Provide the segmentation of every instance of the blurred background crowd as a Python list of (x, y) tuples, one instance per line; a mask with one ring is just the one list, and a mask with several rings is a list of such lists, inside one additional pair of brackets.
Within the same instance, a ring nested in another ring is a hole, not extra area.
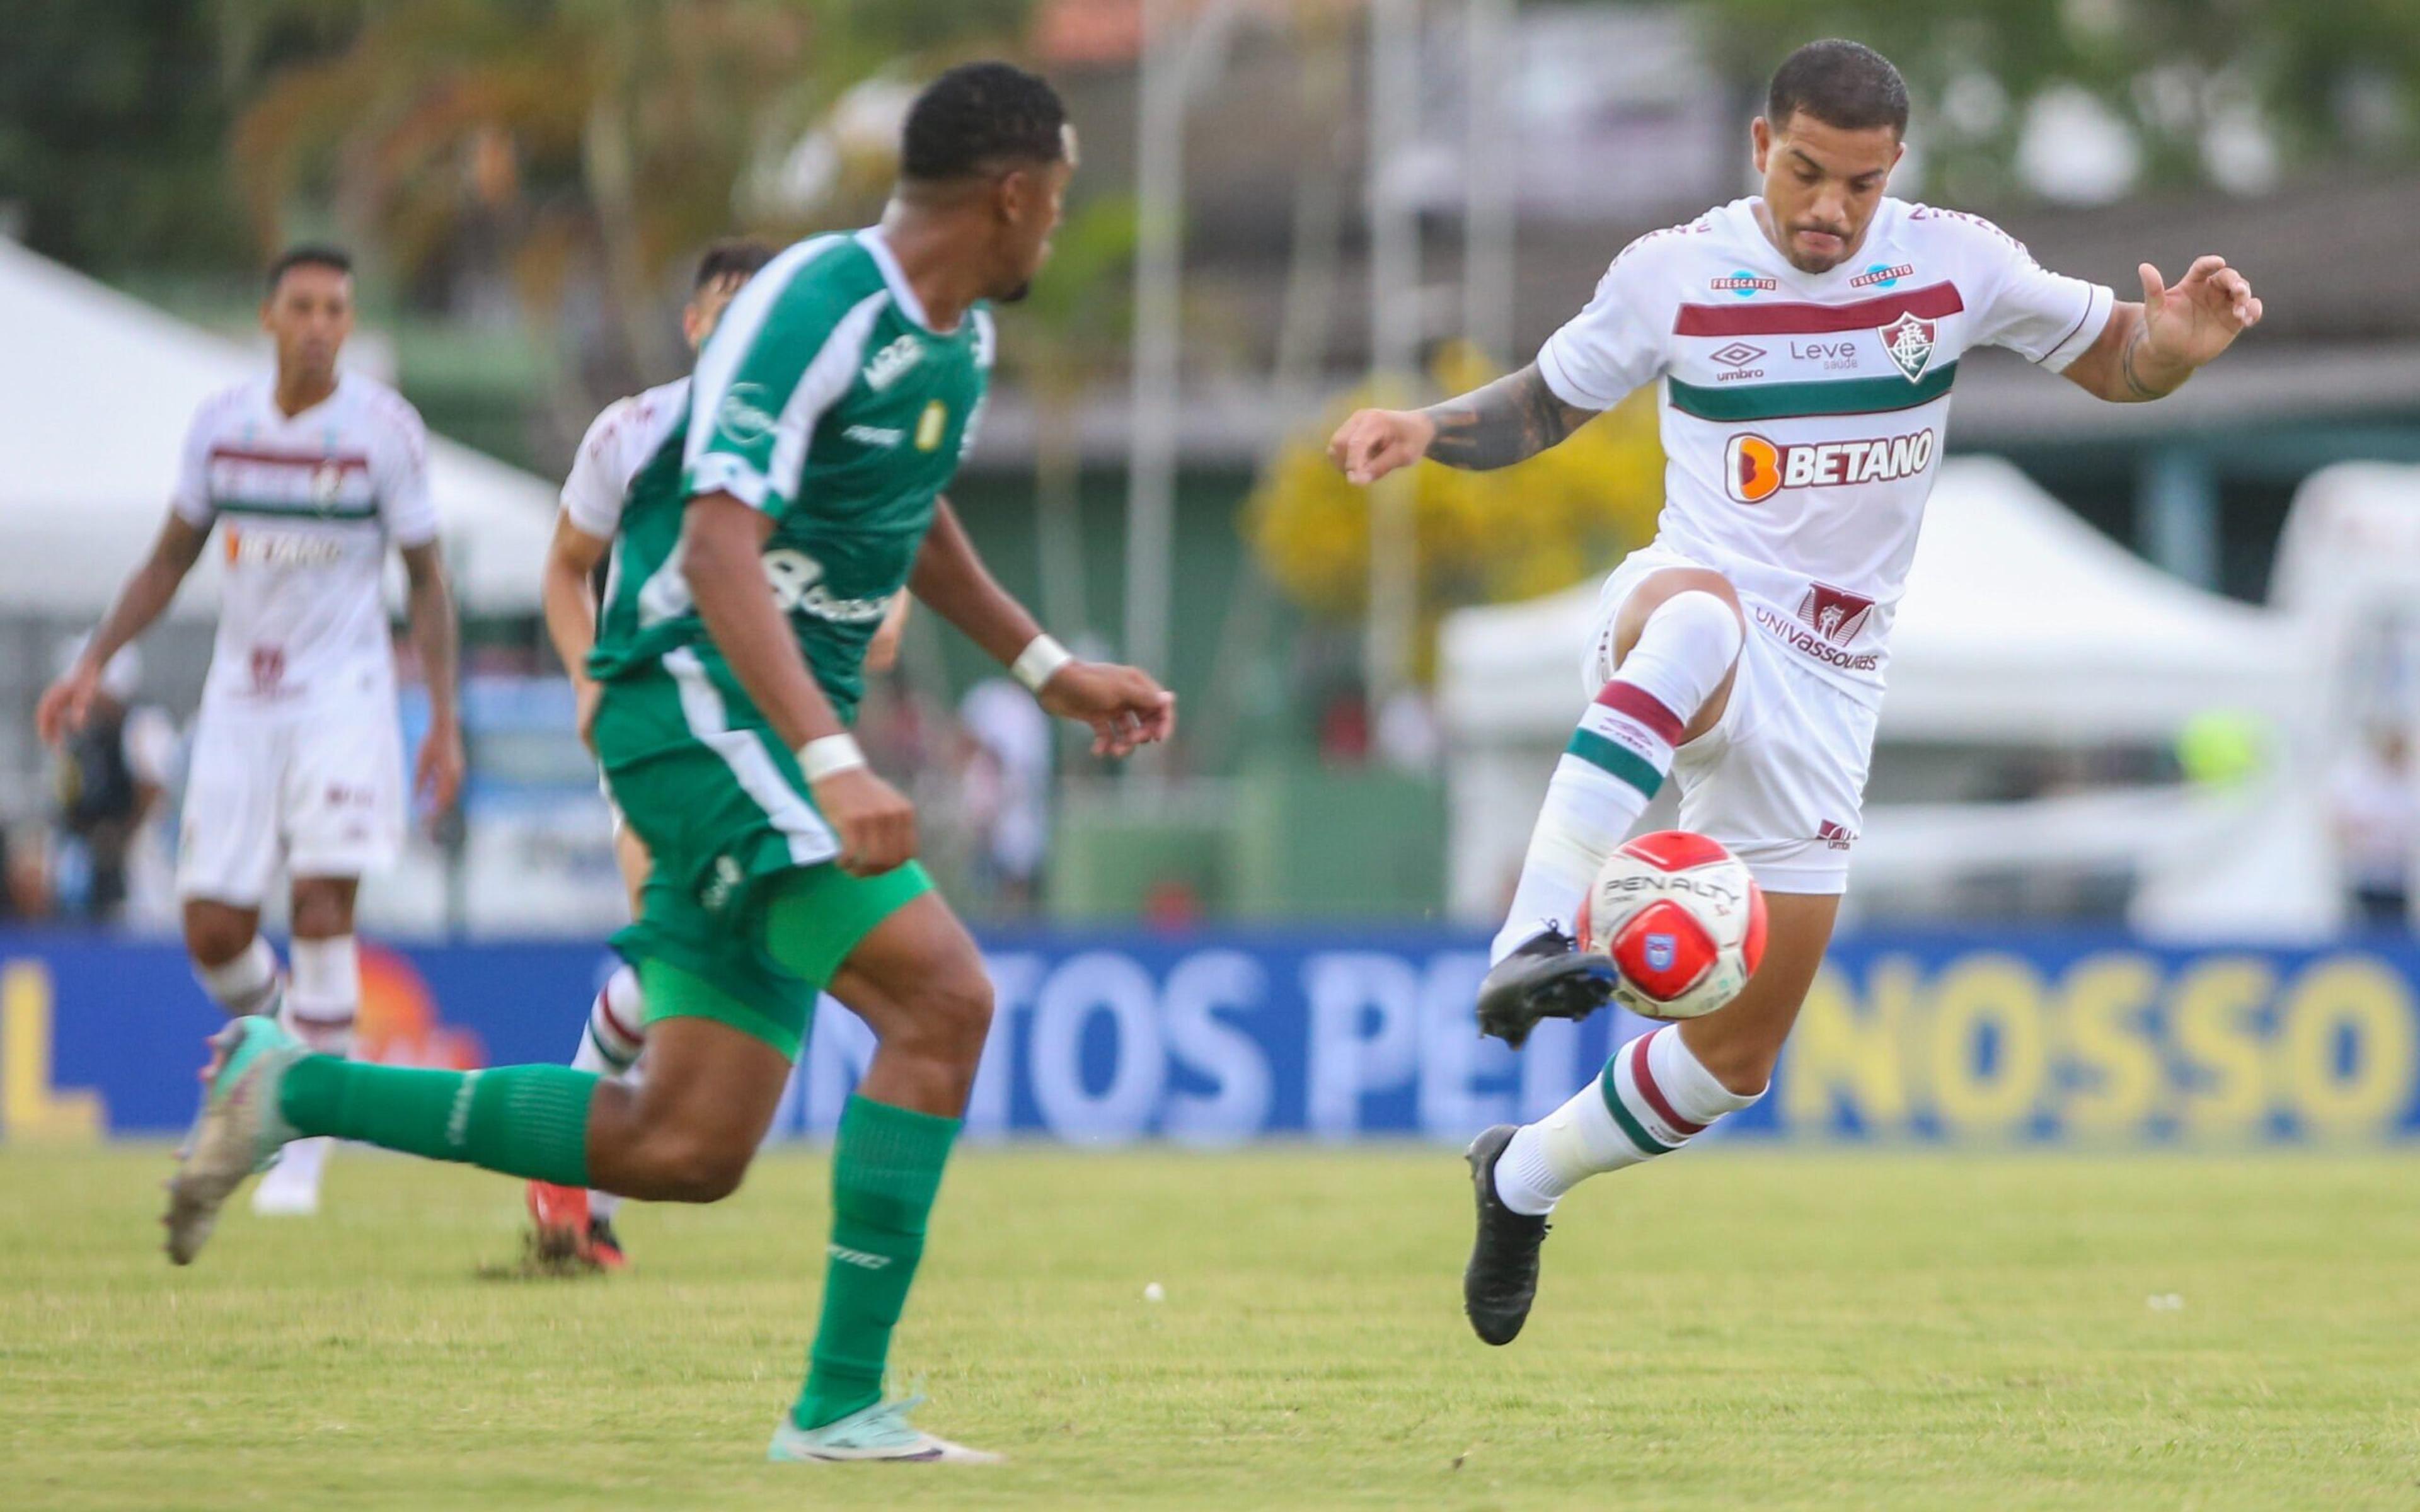
[(403, 873), (365, 889), (365, 919), (384, 933), (597, 933), (620, 920), (603, 808), (536, 617), (537, 565), (556, 485), (596, 409), (685, 365), (675, 316), (698, 249), (737, 232), (786, 239), (877, 215), (901, 114), (920, 81), (954, 60), (1001, 53), (1044, 69), (1068, 97), (1084, 147), (1066, 226), (1032, 300), (1003, 313), (1000, 389), (952, 498), (1001, 577), (1066, 641), (1162, 669), (1184, 701), (1174, 748), (1111, 773), (929, 616), (864, 709), (868, 751), (920, 801), (931, 857), (952, 895), (985, 919), (1486, 918), (1500, 904), (1578, 691), (1569, 608), (1652, 528), (1662, 485), (1652, 400), (1641, 395), (1533, 463), (1486, 475), (1430, 469), (1376, 500), (1343, 485), (1319, 445), (1355, 398), (1452, 393), (1527, 359), (1629, 239), (1748, 191), (1745, 127), (1775, 61), (1811, 36), (1855, 36), (1907, 72), (1916, 113), (1894, 193), (1993, 216), (2050, 267), (2136, 292), (2135, 265), (2223, 252), (2266, 298), (2259, 332), (2171, 403), (2104, 407), (1996, 353), (1972, 363), (1901, 629), (1853, 900), (1864, 918), (2107, 918), (2155, 930), (2305, 934), (2405, 922), (2420, 805), (2409, 754), (2420, 693), (2420, 8), (2402, 0), (1692, 0), (1670, 4), (1454, 0), (5, 0), (0, 130), (0, 914), (167, 929), (181, 745), (208, 653), (209, 583), (112, 672), (103, 717), (65, 754), (33, 741), (32, 701), (157, 529), (184, 420), (201, 394), (268, 362), (251, 323), (265, 258), (298, 238), (339, 241), (358, 257), (364, 318), (348, 361), (396, 383), (443, 439), (432, 473), (465, 606), (472, 781), (458, 816), (425, 829)]

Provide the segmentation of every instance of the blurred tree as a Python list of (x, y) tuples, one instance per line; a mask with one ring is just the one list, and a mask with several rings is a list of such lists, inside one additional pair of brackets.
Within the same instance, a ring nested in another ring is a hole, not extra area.
[(2020, 185), (2020, 150), (2029, 112), (2045, 102), (2098, 112), (2130, 131), (2141, 154), (2137, 186), (2213, 184), (2241, 191), (2257, 190), (2299, 166), (2334, 162), (2408, 162), (2420, 156), (2420, 3), (2401, 0), (1700, 0), (1705, 43), (1742, 90), (1755, 94), (1787, 50), (1814, 36), (1847, 35), (1875, 45), (1903, 69), (1915, 98), (1929, 194), (1986, 201)]
[(1041, 608), (1045, 621), (1070, 635), (1094, 630), (1087, 599), (1079, 490), (1081, 459), (1078, 425), (1078, 404), (1089, 387), (1122, 359), (1131, 319), (1130, 278), (1136, 236), (1136, 206), (1129, 195), (1093, 198), (1071, 212), (1054, 238), (1053, 258), (1025, 301), (1001, 309), (1002, 360), (1019, 378), (1035, 411), (1034, 475)]
[[(343, 30), (343, 42), (312, 61), (268, 69), (237, 123), (233, 145), (238, 175), (259, 242), (274, 242), (288, 209), (310, 192), (326, 194), (347, 232), (403, 285), (476, 305), (462, 282), (501, 277), (521, 317), (552, 327), (574, 288), (593, 288), (627, 358), (607, 387), (677, 364), (680, 357), (664, 314), (691, 251), (732, 229), (749, 176), (789, 156), (853, 84), (878, 70), (999, 39), (1021, 21), (1026, 0), (980, 0), (946, 6), (853, 0), (443, 0), (388, 6), (366, 0), (225, 0), (239, 30), (256, 32), (298, 19)], [(801, 219), (870, 213), (889, 172), (841, 162), (818, 206), (787, 205)], [(917, 57), (902, 58), (902, 10), (918, 10)]]
[(119, 270), (134, 266), (184, 268), (241, 265), (251, 259), (240, 224), (226, 213), (226, 181), (219, 163), (230, 109), (217, 61), (219, 39), (207, 8), (182, 0), (17, 0), (0, 10), (0, 211), (15, 224), (5, 228), (46, 254), (86, 269)]
[[(1433, 671), (1435, 622), (1447, 611), (1466, 605), (1531, 598), (1571, 586), (1652, 539), (1664, 488), (1652, 393), (1644, 390), (1547, 452), (1512, 468), (1478, 473), (1422, 463), (1414, 477), (1419, 598), (1413, 664), (1424, 681)], [(1336, 424), (1368, 397), (1349, 395), (1277, 452), (1244, 506), (1243, 529), (1260, 567), (1296, 606), (1323, 619), (1357, 618), (1367, 608), (1371, 513), (1367, 491), (1350, 485), (1326, 455), (1326, 443)], [(1481, 357), (1465, 345), (1442, 351), (1431, 375), (1441, 393), (1464, 393), (1496, 376)]]

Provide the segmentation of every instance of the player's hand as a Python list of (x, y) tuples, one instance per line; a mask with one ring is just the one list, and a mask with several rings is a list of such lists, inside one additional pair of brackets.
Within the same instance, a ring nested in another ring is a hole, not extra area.
[(864, 671), (874, 673), (887, 673), (897, 664), (908, 614), (908, 595), (903, 591), (893, 598), (868, 644), (863, 658)]
[(577, 683), (575, 688), (577, 733), (583, 745), (595, 753), (594, 727), (601, 702), (601, 683), (582, 678)]
[(1041, 706), (1050, 715), (1088, 724), (1094, 731), (1093, 753), (1097, 756), (1125, 757), (1140, 747), (1169, 739), (1176, 725), (1176, 697), (1141, 670), (1123, 665), (1078, 660), (1069, 662), (1053, 673), (1036, 694)]
[(2164, 364), (2190, 371), (2211, 361), (2262, 317), (2262, 301), (2253, 294), (2248, 280), (2216, 255), (2196, 258), (2179, 284), (2166, 286), (2155, 266), (2144, 262), (2138, 270), (2143, 285), (2146, 354)]
[(450, 811), (458, 797), (466, 768), (465, 749), (458, 725), (451, 722), (432, 726), (420, 747), (415, 771), (414, 791), (431, 817)]
[(1435, 436), (1435, 423), (1421, 412), (1362, 409), (1349, 416), (1331, 440), (1327, 452), (1352, 484), (1364, 486), (1423, 457)]
[(99, 685), (101, 669), (81, 658), (43, 692), (36, 711), (36, 728), (41, 741), (56, 748), (65, 739), (84, 727)]
[(811, 784), (816, 808), (838, 834), (841, 849), (837, 863), (845, 872), (856, 876), (873, 876), (895, 869), (917, 855), (916, 813), (908, 800), (867, 767), (858, 766), (831, 774)]

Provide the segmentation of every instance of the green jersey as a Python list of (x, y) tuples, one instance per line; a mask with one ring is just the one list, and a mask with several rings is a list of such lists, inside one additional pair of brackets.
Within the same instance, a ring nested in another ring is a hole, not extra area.
[(992, 363), (995, 333), (987, 308), (974, 306), (952, 332), (934, 331), (877, 228), (803, 240), (776, 256), (735, 299), (699, 357), (686, 417), (630, 482), (590, 673), (607, 684), (666, 665), (689, 679), (708, 678), (733, 723), (762, 723), (709, 639), (690, 593), (678, 548), (685, 509), (691, 497), (724, 491), (773, 518), (762, 559), (772, 594), (788, 618), (814, 675), (844, 721), (852, 721), (862, 688), (862, 656), (892, 596), (905, 586), (938, 501), (972, 437)]

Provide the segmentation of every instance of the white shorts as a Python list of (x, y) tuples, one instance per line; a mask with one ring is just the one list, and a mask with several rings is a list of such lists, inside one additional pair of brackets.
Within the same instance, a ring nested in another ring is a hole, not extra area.
[(197, 721), (180, 825), (178, 894), (251, 908), (261, 903), (282, 863), (289, 876), (357, 877), (391, 865), (400, 853), (405, 832), (407, 797), (398, 717), (392, 696), (313, 700), (264, 711), (207, 704)]
[[(1678, 748), (1672, 772), (1680, 791), (1681, 827), (1710, 836), (1739, 856), (1764, 888), (1780, 893), (1838, 894), (1845, 891), (1851, 849), (1860, 827), (1863, 790), (1868, 778), (1878, 711), (1821, 674), (1753, 624), (1752, 601), (1742, 595), (1752, 610), (1726, 713), (1712, 731)], [(1582, 673), (1588, 697), (1593, 698), (1613, 675), (1613, 628), (1621, 605), (1650, 573), (1675, 568), (1715, 570), (1663, 548), (1651, 547), (1633, 553), (1606, 583)]]

